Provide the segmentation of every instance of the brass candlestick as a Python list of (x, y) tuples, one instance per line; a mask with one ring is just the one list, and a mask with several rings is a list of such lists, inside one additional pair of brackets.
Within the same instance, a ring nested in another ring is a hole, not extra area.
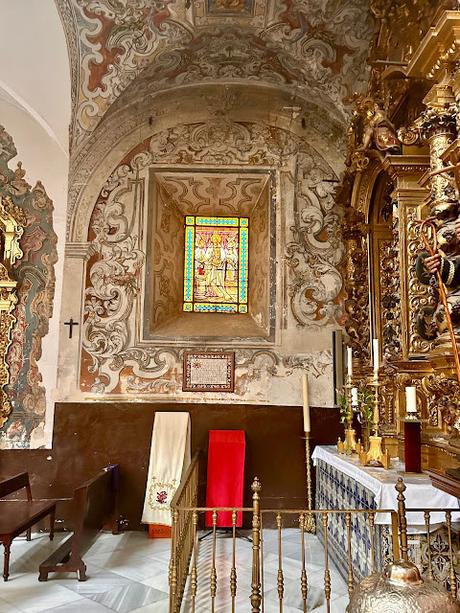
[(352, 377), (348, 372), (346, 382), (344, 386), (346, 393), (347, 402), (348, 406), (347, 419), (345, 431), (345, 439), (342, 443), (340, 437), (337, 444), (337, 449), (339, 453), (344, 453), (348, 455), (355, 453), (359, 453), (360, 445), (356, 440), (356, 433), (352, 426), (353, 415), (352, 400)]
[(311, 464), (310, 437), (310, 432), (305, 432), (305, 442), (306, 464), (307, 486), (307, 508), (310, 512), (306, 514), (304, 527), (306, 532), (313, 533), (313, 535), (316, 531), (315, 518), (313, 513), (311, 512), (313, 508), (312, 483)]
[(369, 449), (367, 452), (363, 450), (359, 452), (359, 457), (361, 464), (365, 465), (382, 467), (386, 469), (390, 469), (390, 459), (388, 450), (382, 451), (382, 438), (379, 434), (379, 389), (380, 387), (379, 374), (378, 370), (374, 369), (373, 378), (371, 385), (374, 387), (374, 400), (373, 423), (373, 435), (369, 437)]

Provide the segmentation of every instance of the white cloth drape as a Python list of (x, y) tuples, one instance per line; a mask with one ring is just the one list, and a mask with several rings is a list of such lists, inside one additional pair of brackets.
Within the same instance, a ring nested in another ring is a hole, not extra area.
[(183, 474), (187, 469), (191, 460), (190, 425), (190, 415), (186, 412), (156, 412), (154, 422), (150, 455), (150, 459), (142, 522), (171, 525), (170, 504), (179, 485)]
[[(335, 448), (327, 446), (316, 446), (312, 456), (312, 461), (315, 466), (318, 460), (322, 460), (359, 483), (374, 494), (377, 509), (398, 510), (397, 492), (395, 487), (398, 477), (403, 477), (406, 488), (405, 494), (409, 532), (416, 532), (418, 527), (426, 525), (423, 512), (410, 512), (409, 508), (428, 509), (433, 508), (459, 510), (459, 504), (458, 499), (434, 487), (428, 475), (424, 473), (418, 475), (402, 473), (403, 465), (399, 462), (392, 459), (392, 466), (390, 470), (379, 468), (361, 466), (356, 456), (348, 456), (340, 455)], [(431, 523), (433, 527), (445, 520), (445, 512), (431, 512)], [(378, 513), (375, 518), (375, 524), (391, 524), (391, 514)], [(452, 512), (453, 521), (459, 521), (460, 513)]]

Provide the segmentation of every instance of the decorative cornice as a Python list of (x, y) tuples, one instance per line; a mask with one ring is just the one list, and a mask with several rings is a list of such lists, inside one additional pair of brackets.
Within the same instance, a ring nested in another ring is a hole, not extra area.
[(90, 254), (90, 247), (91, 247), (90, 243), (83, 242), (73, 243), (68, 242), (65, 246), (65, 256), (69, 258), (87, 260)]
[(389, 174), (392, 179), (400, 179), (403, 175), (407, 180), (407, 175), (413, 175), (416, 181), (430, 168), (430, 157), (427, 155), (393, 155), (391, 156), (386, 156), (382, 163), (384, 170)]
[(436, 25), (430, 28), (415, 52), (405, 71), (406, 77), (419, 78), (433, 78), (439, 75), (447, 62), (457, 61), (460, 57), (460, 11), (444, 11)]

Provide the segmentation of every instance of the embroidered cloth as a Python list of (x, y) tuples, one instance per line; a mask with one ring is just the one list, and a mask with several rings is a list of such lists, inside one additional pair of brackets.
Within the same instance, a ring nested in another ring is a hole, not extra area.
[(176, 491), (180, 484), (182, 475), (187, 469), (191, 461), (190, 426), (190, 415), (186, 412), (156, 412), (154, 421), (150, 454), (150, 458), (142, 522), (168, 525), (172, 525), (170, 509), (170, 505)]
[[(402, 477), (406, 486), (404, 494), (406, 499), (407, 521), (409, 527), (426, 526), (423, 512), (409, 512), (409, 508), (419, 508), (460, 509), (458, 499), (434, 487), (428, 475), (423, 473), (419, 475), (403, 474), (403, 464), (396, 460), (392, 460), (392, 467), (388, 470), (381, 468), (368, 467), (362, 466), (356, 456), (346, 456), (338, 453), (334, 446), (317, 446), (312, 455), (312, 459), (314, 466), (320, 460), (334, 467), (360, 484), (374, 495), (375, 509), (386, 509), (397, 510), (397, 493), (395, 486), (398, 478)], [(378, 513), (375, 519), (375, 524), (391, 524), (391, 514)], [(432, 512), (430, 522), (432, 526), (445, 521), (445, 514), (441, 512)], [(453, 522), (460, 520), (460, 513), (452, 513)]]

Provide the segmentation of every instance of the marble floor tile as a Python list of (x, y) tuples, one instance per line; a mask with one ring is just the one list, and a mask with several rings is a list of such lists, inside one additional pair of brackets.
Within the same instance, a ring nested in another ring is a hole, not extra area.
[(76, 600), (80, 600), (81, 596), (70, 590), (57, 584), (45, 583), (39, 583), (37, 580), (31, 581), (29, 575), (25, 575), (20, 577), (17, 581), (4, 583), (1, 587), (1, 598), (17, 608), (24, 613), (40, 613), (48, 609), (71, 603)]
[(140, 582), (154, 574), (156, 568), (163, 570), (168, 567), (169, 558), (166, 560), (159, 561), (152, 557), (139, 556), (131, 551), (126, 552), (122, 550), (118, 550), (109, 554), (108, 553), (96, 555), (91, 558), (93, 564), (132, 580)]
[(165, 593), (143, 584), (133, 583), (119, 587), (118, 589), (113, 589), (107, 592), (88, 595), (89, 599), (102, 605), (118, 613), (128, 613), (133, 610), (146, 606), (159, 601), (168, 600), (168, 595)]
[[(299, 582), (286, 581), (284, 584), (283, 609), (285, 605), (298, 610), (303, 610), (303, 602)], [(308, 591), (307, 604), (308, 611), (316, 610), (319, 607), (325, 602), (324, 593), (320, 588), (314, 586), (310, 586)], [(265, 601), (266, 605), (275, 603), (277, 606), (279, 602), (279, 598), (277, 589), (274, 589), (265, 593)]]
[(167, 570), (163, 570), (161, 571), (157, 569), (152, 576), (147, 577), (140, 582), (144, 584), (164, 592), (169, 593), (169, 574)]
[(74, 577), (66, 580), (65, 578), (59, 579), (60, 584), (80, 595), (89, 598), (94, 595), (109, 592), (112, 590), (129, 585), (136, 584), (136, 582), (119, 574), (101, 569), (96, 572), (91, 573), (91, 568), (88, 572), (88, 580), (83, 582), (76, 581)]
[[(161, 601), (154, 603), (148, 605), (143, 607), (137, 608), (129, 613), (169, 613), (169, 600)], [(198, 613), (198, 611), (195, 612)]]
[(17, 613), (21, 610), (4, 600), (0, 598), (0, 613)]
[(45, 609), (40, 613), (109, 613), (110, 609), (102, 605), (92, 601), (86, 598), (83, 598), (78, 600), (71, 603), (67, 603), (63, 605), (49, 609)]
[[(145, 532), (128, 532), (121, 535), (101, 534), (85, 556), (89, 578), (87, 582), (78, 582), (75, 574), (51, 574), (48, 583), (38, 583), (37, 578), (38, 564), (46, 558), (68, 534), (58, 535), (54, 543), (50, 543), (46, 534), (35, 535), (31, 543), (19, 538), (14, 544), (13, 554), (16, 558), (10, 582), (0, 586), (0, 613), (101, 613), (109, 611), (120, 613), (169, 613), (169, 598), (168, 571), (171, 541), (148, 539)], [(298, 529), (285, 529), (283, 533), (283, 568), (285, 584), (284, 613), (301, 613), (300, 585), (300, 542)], [(306, 535), (307, 570), (310, 589), (309, 610), (319, 613), (325, 612), (323, 587), (324, 567), (324, 554), (322, 546), (314, 535)], [(233, 545), (232, 539), (220, 536), (216, 541), (215, 564), (218, 576), (218, 585), (215, 602), (215, 613), (231, 612), (230, 585)], [(276, 530), (264, 530), (263, 589), (265, 596), (265, 613), (278, 612), (277, 573), (278, 569), (277, 534)], [(238, 537), (236, 544), (237, 570), (237, 586), (236, 613), (250, 613), (252, 544)], [(195, 611), (199, 613), (210, 613), (210, 571), (212, 567), (213, 552), (212, 539), (208, 538), (200, 543), (198, 565), (199, 586)], [(347, 588), (335, 568), (331, 567), (332, 592), (331, 613), (344, 613), (347, 602)], [(181, 613), (191, 612), (190, 587), (187, 583)]]

